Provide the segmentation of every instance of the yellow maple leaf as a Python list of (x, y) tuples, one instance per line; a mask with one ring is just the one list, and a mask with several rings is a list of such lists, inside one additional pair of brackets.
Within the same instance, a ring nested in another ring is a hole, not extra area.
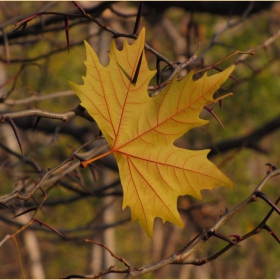
[[(209, 121), (199, 119), (199, 114), (205, 105), (214, 101), (213, 94), (227, 79), (235, 67), (233, 65), (222, 72), (208, 77), (206, 73), (200, 80), (193, 81), (193, 71), (179, 81), (176, 76), (156, 97), (150, 98), (147, 92), (148, 85), (155, 72), (148, 69), (144, 51), (145, 29), (142, 29), (137, 40), (130, 46), (125, 40), (123, 50), (119, 51), (116, 46), (115, 40), (112, 41), (110, 51), (110, 61), (107, 67), (102, 66), (94, 50), (85, 42), (87, 59), (85, 63), (87, 71), (83, 86), (68, 82), (81, 100), (81, 104), (95, 120), (99, 126), (109, 145), (110, 151), (88, 161), (83, 162), (84, 166), (91, 162), (107, 155), (113, 153), (117, 162), (124, 193), (123, 208), (130, 206), (133, 221), (138, 220), (149, 236), (152, 236), (154, 217), (161, 217), (163, 222), (168, 221), (182, 228), (183, 223), (177, 210), (177, 196), (190, 195), (201, 199), (201, 189), (211, 189), (217, 186), (224, 186), (233, 187), (233, 183), (212, 163), (206, 158), (210, 150), (195, 151), (174, 147), (173, 142), (192, 128), (204, 125)], [(136, 84), (132, 80), (140, 65), (138, 78)]]

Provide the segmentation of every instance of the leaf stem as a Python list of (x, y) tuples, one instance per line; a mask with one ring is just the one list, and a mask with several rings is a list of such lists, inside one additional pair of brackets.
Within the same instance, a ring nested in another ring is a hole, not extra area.
[(82, 167), (85, 168), (87, 167), (87, 165), (95, 161), (108, 155), (114, 152), (112, 151), (114, 150), (109, 150), (109, 151), (100, 155), (89, 160), (83, 161), (81, 163)]

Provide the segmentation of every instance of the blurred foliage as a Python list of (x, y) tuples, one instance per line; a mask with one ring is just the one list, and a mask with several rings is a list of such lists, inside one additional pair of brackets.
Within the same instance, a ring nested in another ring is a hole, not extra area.
[[(188, 243), (200, 230), (212, 226), (225, 206), (231, 209), (248, 197), (265, 175), (268, 168), (265, 165), (268, 161), (280, 167), (280, 130), (262, 139), (261, 144), (270, 154), (262, 154), (250, 149), (233, 150), (210, 159), (235, 182), (235, 189), (215, 188), (212, 192), (204, 191), (205, 211), (196, 210), (189, 213), (181, 212), (186, 225), (184, 229), (176, 229), (168, 223), (158, 226), (162, 231), (163, 238), (158, 259), (153, 259), (155, 240), (150, 240), (136, 222), (129, 222), (118, 225), (114, 230), (115, 247), (114, 252), (129, 261), (133, 267), (137, 267), (150, 264), (174, 253)], [(226, 127), (224, 130), (209, 113), (203, 112), (203, 117), (212, 121), (205, 127), (194, 129), (177, 144), (192, 149), (206, 147), (208, 143), (215, 143), (247, 134), (279, 114), (279, 91), (280, 85), (279, 55), (280, 43), (279, 39), (266, 49), (259, 49), (254, 56), (248, 57), (245, 64), (238, 64), (234, 75), (240, 82), (228, 81), (220, 93), (233, 91), (234, 95), (223, 100), (223, 105), (220, 110), (218, 103), (213, 105), (215, 112)], [(90, 24), (75, 25), (70, 31), (70, 42), (80, 44), (72, 47), (68, 54), (64, 31), (51, 32), (22, 38), (22, 44), (10, 46), (10, 59), (32, 59), (63, 47), (65, 50), (35, 61), (23, 70), (10, 99), (21, 99), (33, 95), (45, 95), (55, 92), (69, 90), (68, 79), (81, 84), (81, 76), (85, 74), (85, 51), (81, 40), (88, 39)], [(57, 229), (72, 230), (67, 241), (51, 233), (36, 231), (39, 241), (46, 278), (64, 277), (71, 274), (87, 275), (95, 273), (90, 268), (92, 245), (82, 242), (83, 238), (93, 239), (101, 235), (103, 231), (85, 229), (79, 231), (74, 229), (102, 223), (100, 208), (105, 205), (99, 198), (89, 196), (73, 202), (54, 206), (44, 206), (36, 217)], [(267, 232), (263, 231), (258, 235), (252, 237), (221, 256), (216, 260), (201, 267), (179, 266), (169, 266), (153, 273), (146, 274), (143, 278), (279, 278), (280, 248), (275, 239), (271, 238)], [(236, 27), (229, 29), (218, 37), (218, 44), (208, 49), (203, 59), (205, 66), (213, 64), (238, 49), (244, 51), (262, 44), (280, 28), (279, 13), (279, 4), (275, 3), (274, 8), (252, 15)], [(21, 134), (27, 155), (36, 159), (45, 170), (54, 167), (70, 155), (81, 144), (68, 136), (60, 134), (56, 137), (39, 132), (23, 131)], [(178, 8), (169, 8), (161, 16), (170, 20), (182, 37), (186, 37), (188, 31), (186, 26), (191, 17), (199, 27), (199, 37), (193, 37), (190, 46), (193, 53), (200, 42), (199, 56), (208, 47), (213, 35), (227, 25), (228, 17), (208, 14), (190, 13)], [(221, 233), (226, 235), (233, 233), (244, 234), (258, 225), (270, 209), (267, 204), (259, 199), (221, 228)], [(147, 28), (147, 43), (152, 45), (156, 50), (171, 60), (176, 61), (172, 40), (164, 33), (159, 33), (161, 22), (153, 23), (148, 18), (144, 17), (141, 24)], [(1, 278), (22, 278), (15, 247), (11, 239), (0, 250), (0, 264)], [(34, 107), (53, 112), (65, 112), (74, 108), (79, 104), (78, 98), (73, 96), (7, 108), (5, 110), (22, 110)], [(46, 2), (5, 2), (0, 17), (2, 23), (12, 17), (30, 14), (41, 8)], [(9, 193), (15, 186), (16, 177), (27, 169), (22, 164), (9, 169), (3, 165), (0, 171), (1, 185), (0, 194)], [(212, 238), (191, 259), (208, 257), (224, 247), (225, 242)], [(58, 184), (48, 188), (49, 200), (72, 198), (72, 192)], [(129, 210), (122, 211), (122, 198), (117, 196), (114, 203), (114, 217), (117, 222), (129, 216)], [(273, 200), (279, 196), (279, 178), (274, 178), (266, 186), (264, 191)], [(26, 275), (30, 278), (28, 257), (21, 234), (17, 236)], [(81, 170), (86, 186), (91, 189), (100, 187), (89, 170)], [(74, 6), (69, 2), (58, 2), (48, 11), (64, 12), (74, 10)], [(22, 63), (5, 63), (6, 77), (15, 75)], [(1, 220), (1, 237), (15, 232), (16, 228)], [(134, 18), (123, 19), (117, 16), (127, 33), (132, 32)], [(133, 4), (122, 2), (113, 5), (129, 13), (137, 11)], [(269, 222), (274, 231), (280, 235), (279, 217), (274, 213)], [(186, 206), (196, 205), (201, 202), (188, 197), (179, 199), (179, 205)], [(92, 126), (88, 121), (77, 118), (73, 120), (74, 124)], [(147, 53), (151, 70), (155, 68), (155, 57)], [(232, 64), (237, 56), (220, 64), (223, 69)], [(101, 15), (100, 20), (110, 25), (110, 15)], [(2, 163), (8, 157), (8, 153), (1, 150), (0, 157)], [(101, 49), (95, 44), (96, 52), (108, 52), (109, 48)], [(48, 16), (43, 16), (31, 22), (39, 22)], [(14, 28), (10, 24), (5, 31), (9, 32)], [(110, 265), (116, 264), (117, 260), (111, 259)], [(91, 40), (98, 40), (99, 36), (93, 36)], [(0, 134), (0, 142), (4, 141), (4, 137)], [(37, 194), (38, 202), (43, 197)], [(215, 207), (210, 203), (218, 201)], [(34, 179), (39, 179), (38, 175), (34, 175)], [(112, 21), (112, 29), (116, 22)], [(57, 121), (59, 126), (65, 125)]]

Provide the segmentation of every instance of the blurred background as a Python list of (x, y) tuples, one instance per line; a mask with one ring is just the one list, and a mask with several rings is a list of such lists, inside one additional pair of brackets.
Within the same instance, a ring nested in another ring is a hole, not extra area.
[[(83, 242), (84, 237), (105, 244), (117, 255), (124, 258), (135, 268), (157, 262), (177, 252), (202, 230), (212, 227), (225, 207), (232, 209), (248, 197), (267, 173), (267, 162), (280, 166), (280, 78), (280, 2), (191, 2), (144, 2), (141, 24), (147, 31), (146, 43), (173, 62), (181, 62), (191, 57), (199, 46), (198, 58), (180, 74), (184, 75), (192, 69), (198, 70), (216, 63), (235, 51), (254, 51), (256, 55), (237, 54), (218, 65), (223, 69), (235, 63), (237, 68), (232, 75), (239, 80), (229, 79), (217, 93), (216, 97), (233, 91), (233, 96), (224, 99), (221, 107), (217, 104), (210, 105), (223, 124), (225, 129), (205, 109), (200, 116), (211, 121), (208, 125), (194, 129), (175, 142), (177, 146), (193, 150), (211, 148), (210, 159), (235, 183), (235, 189), (216, 188), (212, 191), (203, 191), (204, 199), (200, 201), (188, 196), (178, 198), (178, 205), (185, 227), (181, 229), (169, 223), (163, 224), (159, 218), (155, 220), (153, 241), (149, 238), (137, 222), (130, 222), (130, 209), (122, 210), (122, 192), (116, 164), (113, 157), (104, 158), (85, 170), (80, 169), (78, 160), (68, 163), (49, 177), (42, 186), (48, 196), (44, 198), (43, 191), (38, 190), (27, 201), (14, 199), (5, 204), (0, 203), (0, 242), (9, 234), (13, 234), (33, 217), (32, 211), (15, 218), (16, 214), (33, 209), (44, 202), (35, 217), (63, 233), (65, 237), (60, 236), (46, 227), (33, 224), (16, 236), (18, 248), (13, 238), (0, 245), (0, 278), (22, 278), (21, 260), (25, 278), (58, 278), (73, 274), (82, 275), (93, 275), (115, 264), (121, 268), (126, 268), (101, 247)], [(53, 12), (69, 14), (81, 14), (72, 2), (0, 2), (0, 114), (25, 110), (33, 107), (55, 113), (65, 113), (79, 106), (79, 101), (68, 85), (68, 80), (83, 84), (85, 52), (83, 40), (87, 40), (98, 54), (102, 64), (107, 65), (110, 43), (113, 36), (88, 20), (76, 16), (69, 17), (70, 49), (68, 53), (65, 32), (65, 17), (60, 15), (43, 15), (35, 18), (22, 30), (16, 30), (15, 24), (37, 12)], [(0, 124), (0, 200), (17, 190), (26, 194), (34, 182), (39, 180), (49, 168), (53, 168), (71, 156), (77, 148), (99, 132), (97, 124), (80, 117), (71, 118), (68, 122), (46, 119), (42, 119), (33, 133), (36, 116), (14, 118), (24, 151), (23, 157), (14, 133), (10, 125), (6, 123)], [(182, 266), (168, 266), (143, 276), (143, 278), (276, 278), (280, 276), (280, 245), (266, 231), (262, 231), (209, 263), (200, 267), (188, 265)], [(139, 2), (97, 2), (83, 1), (78, 4), (102, 23), (121, 33), (132, 34)], [(218, 232), (226, 235), (236, 233), (242, 235), (253, 229), (264, 219), (270, 208), (264, 201), (258, 200), (225, 224)], [(226, 242), (212, 238), (188, 259), (207, 258), (226, 246)], [(273, 202), (279, 197), (279, 178), (275, 177), (266, 184), (264, 191)], [(106, 140), (99, 140), (84, 148), (83, 153), (93, 151), (98, 153), (100, 147), (106, 147)], [(280, 236), (279, 216), (274, 212), (267, 224)], [(161, 82), (171, 73), (162, 61), (160, 65)], [(156, 68), (156, 57), (146, 50), (150, 70)], [(122, 274), (109, 274), (103, 278), (121, 278)], [(125, 38), (117, 38), (117, 46), (121, 47)], [(213, 68), (208, 75), (218, 72)], [(150, 85), (157, 85), (155, 78)]]

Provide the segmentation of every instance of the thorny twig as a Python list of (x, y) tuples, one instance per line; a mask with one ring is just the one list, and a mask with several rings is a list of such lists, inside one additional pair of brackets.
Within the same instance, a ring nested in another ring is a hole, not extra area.
[(113, 257), (121, 262), (130, 270), (132, 269), (132, 266), (123, 258), (118, 256), (114, 253), (104, 244), (102, 244), (98, 242), (87, 239), (84, 239), (84, 242), (89, 243), (91, 243), (102, 247), (110, 253), (112, 257)]
[[(106, 223), (92, 224), (88, 225), (88, 224), (72, 229), (65, 229), (59, 228), (58, 231), (63, 234), (63, 238), (66, 240), (76, 240), (83, 241), (88, 234), (89, 234), (95, 231), (95, 232), (102, 231), (118, 226), (130, 221), (130, 217), (128, 217), (112, 223)], [(3, 215), (0, 215), (0, 220), (8, 224), (18, 227), (22, 228), (27, 225), (13, 220)], [(28, 227), (30, 230), (39, 231), (47, 233), (51, 233), (54, 231), (48, 227), (46, 227), (48, 228), (35, 226), (31, 223)], [(0, 242), (0, 247), (7, 241), (11, 235), (8, 235), (9, 237), (5, 236)], [(76, 233), (76, 236), (73, 236), (73, 233)], [(85, 233), (82, 236), (81, 233)], [(71, 236), (66, 236), (69, 234)]]
[(175, 65), (174, 63), (173, 70), (169, 76), (164, 83), (161, 84), (156, 86), (151, 86), (147, 89), (153, 91), (149, 94), (151, 98), (152, 97), (153, 97), (160, 93), (165, 86), (177, 75), (178, 75), (180, 71), (188, 65), (192, 63), (197, 57), (197, 53), (199, 49), (199, 45), (196, 51), (191, 58), (182, 63), (176, 64)]
[(49, 230), (58, 234), (61, 236), (64, 236), (60, 231), (51, 226), (47, 224), (46, 223), (34, 218), (32, 218), (29, 222), (24, 225), (13, 234), (11, 235), (6, 235), (3, 240), (0, 241), (0, 247), (7, 241), (12, 238), (15, 238), (18, 234), (22, 232), (26, 229), (30, 227), (33, 223), (37, 223), (41, 225), (39, 226), (43, 225), (49, 229)]
[[(85, 12), (86, 13), (74, 14), (65, 13), (53, 12), (38, 12), (22, 20), (15, 25), (16, 27), (15, 31), (18, 29), (23, 28), (25, 29), (28, 23), (35, 18), (45, 15), (53, 15), (60, 16), (64, 19), (66, 17), (70, 18), (68, 19), (72, 19), (83, 18), (89, 20), (95, 23), (102, 29), (110, 33), (114, 36), (114, 38), (122, 37), (126, 38), (137, 39), (138, 35), (131, 33), (133, 34), (127, 34), (119, 32), (104, 24), (99, 20), (98, 19), (93, 17), (89, 14)], [(145, 43), (145, 49), (149, 51), (166, 63), (172, 68), (174, 67), (174, 63), (164, 56)], [(77, 4), (75, 1), (75, 5), (77, 6)]]
[[(179, 254), (176, 254), (167, 259), (168, 260), (168, 264), (172, 264), (172, 263), (176, 264), (182, 262), (200, 247), (207, 239), (208, 241), (209, 233), (215, 232), (227, 221), (233, 217), (238, 213), (241, 211), (250, 204), (250, 203), (255, 201), (255, 197), (257, 192), (260, 192), (265, 185), (268, 181), (270, 179), (275, 176), (280, 175), (280, 170), (278, 169), (266, 175), (265, 177), (250, 196), (244, 201), (231, 211), (227, 211), (222, 215), (217, 223), (210, 229), (204, 233), (202, 235), (200, 238), (189, 246), (179, 251)], [(136, 278), (137, 277), (144, 274), (137, 274)], [(134, 277), (127, 277), (130, 278), (135, 278), (134, 275), (130, 275)], [(227, 246), (235, 246), (231, 244), (230, 244)]]
[[(266, 224), (266, 222), (272, 213), (276, 209), (272, 208), (268, 214), (262, 222), (252, 231), (243, 236), (236, 235), (236, 234), (228, 236), (236, 238), (232, 241), (224, 248), (214, 255), (204, 260), (198, 260), (186, 261), (186, 259), (196, 251), (212, 236), (217, 236), (217, 231), (222, 225), (232, 218), (246, 207), (251, 203), (256, 201), (256, 194), (260, 192), (268, 181), (273, 177), (280, 175), (280, 170), (276, 168), (276, 170), (269, 172), (248, 198), (232, 210), (231, 211), (227, 209), (223, 215), (221, 215), (219, 220), (213, 227), (208, 230), (205, 230), (175, 254), (154, 264), (137, 268), (132, 268), (130, 267), (129, 271), (123, 271), (119, 273), (127, 273), (124, 278), (129, 279), (139, 278), (141, 276), (158, 269), (171, 264), (179, 264), (184, 265), (188, 264), (197, 265), (202, 265), (206, 263), (215, 259), (222, 254), (232, 247), (244, 240), (257, 233), (259, 233), (262, 228), (268, 230), (271, 235), (279, 242), (279, 238)], [(111, 266), (110, 268), (97, 275), (105, 275), (104, 272), (110, 273), (115, 271), (110, 271)], [(96, 278), (93, 276), (86, 276), (91, 279)], [(279, 202), (280, 198), (274, 203), (276, 204)], [(103, 245), (105, 249), (108, 250), (108, 248)], [(223, 236), (219, 234), (218, 235)]]
[[(278, 237), (266, 224), (267, 221), (273, 212), (275, 210), (272, 208), (267, 215), (259, 225), (254, 229), (248, 233), (242, 236), (235, 234), (228, 235), (228, 237), (234, 237), (234, 241), (235, 243), (239, 243), (247, 239), (253, 235), (260, 233), (262, 229), (264, 229), (268, 230), (271, 235), (280, 243), (280, 239)], [(228, 245), (213, 255), (205, 259), (201, 260), (199, 259), (187, 261), (187, 260), (176, 264), (190, 264), (198, 266), (200, 266), (214, 260), (234, 246), (233, 244), (228, 244)], [(275, 204), (277, 205), (279, 202), (280, 198), (279, 197)]]
[[(142, 4), (140, 4), (134, 30), (132, 34), (125, 34), (118, 32), (114, 30), (108, 26), (103, 24), (98, 20), (87, 13), (75, 2), (72, 3), (82, 12), (79, 14), (71, 14), (52, 12), (40, 12), (36, 13), (29, 17), (21, 21), (16, 24), (17, 28), (24, 27), (33, 19), (39, 16), (46, 15), (59, 15), (68, 18), (85, 18), (95, 22), (98, 26), (104, 30), (113, 34), (114, 38), (123, 37), (137, 39), (138, 35), (135, 29), (138, 28), (140, 19), (139, 14), (142, 8)], [(164, 61), (172, 70), (170, 75), (165, 82), (160, 85), (147, 87), (151, 91), (150, 96), (152, 97), (158, 94), (172, 79), (175, 76), (184, 68), (188, 65), (192, 63), (197, 57), (198, 48), (197, 50), (190, 59), (182, 63), (177, 64), (172, 62), (168, 59), (156, 51), (147, 44), (145, 42), (145, 49), (149, 51), (155, 55), (160, 61)], [(252, 8), (252, 5), (249, 5), (248, 9), (244, 13), (240, 20), (234, 23), (229, 23), (225, 30), (229, 28), (229, 27), (233, 27), (237, 25), (244, 20)], [(213, 65), (208, 67), (199, 71), (199, 72), (208, 70), (213, 68)], [(239, 53), (245, 53), (238, 51), (232, 55)], [(215, 35), (217, 36), (224, 32), (223, 31)], [(224, 60), (214, 64), (217, 65)]]
[[(0, 197), (0, 202), (5, 204), (6, 203), (11, 200), (16, 198), (17, 199), (27, 201), (45, 182), (48, 178), (58, 170), (59, 170), (59, 172), (50, 178), (47, 182), (48, 183), (55, 182), (61, 178), (62, 178), (69, 172), (74, 169), (78, 167), (80, 163), (78, 162), (69, 167), (68, 164), (74, 160), (75, 159), (74, 155), (75, 155), (83, 148), (93, 142), (100, 139), (104, 139), (104, 137), (102, 136), (95, 136), (86, 143), (85, 143), (79, 147), (79, 148), (74, 151), (73, 155), (63, 161), (63, 162), (44, 173), (42, 177), (38, 183), (33, 182), (29, 189), (25, 194), (21, 194), (19, 190), (14, 191), (10, 194)], [(86, 157), (91, 157), (97, 153), (101, 152), (106, 146), (102, 146), (98, 149), (90, 150), (86, 155)]]

